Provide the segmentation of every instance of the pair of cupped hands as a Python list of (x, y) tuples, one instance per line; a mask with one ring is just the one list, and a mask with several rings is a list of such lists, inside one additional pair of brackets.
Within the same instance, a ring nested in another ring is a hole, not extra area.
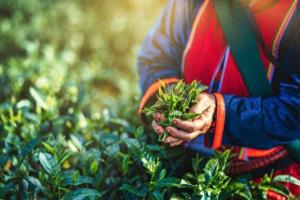
[(190, 108), (189, 112), (194, 113), (201, 114), (196, 119), (190, 120), (185, 121), (177, 118), (173, 120), (173, 126), (164, 127), (158, 124), (166, 119), (161, 113), (155, 113), (153, 116), (153, 120), (151, 124), (152, 127), (156, 133), (156, 134), (160, 135), (164, 133), (164, 131), (168, 132), (169, 134), (163, 142), (163, 143), (168, 144), (172, 147), (177, 146), (194, 139), (201, 134), (207, 133), (210, 129), (212, 125), (216, 108), (216, 100), (214, 95), (206, 93), (202, 93), (197, 96), (195, 104)]

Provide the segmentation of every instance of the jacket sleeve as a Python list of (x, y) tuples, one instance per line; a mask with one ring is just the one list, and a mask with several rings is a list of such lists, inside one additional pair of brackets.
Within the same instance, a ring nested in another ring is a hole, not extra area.
[(146, 37), (139, 52), (137, 64), (138, 71), (142, 93), (144, 95), (151, 86), (159, 79), (166, 79), (173, 78), (179, 79), (181, 76), (181, 61), (184, 48), (187, 42), (188, 36), (191, 26), (191, 13), (193, 12), (194, 0), (189, 1), (183, 0), (169, 0), (159, 19), (152, 29)]
[(242, 146), (260, 149), (265, 149), (288, 143), (296, 139), (300, 139), (300, 53), (300, 21), (299, 12), (294, 16), (292, 25), (281, 45), (285, 48), (280, 50), (281, 63), (283, 63), (277, 71), (276, 77), (278, 80), (278, 85), (274, 87), (277, 89), (276, 96), (268, 97), (260, 97), (246, 98), (229, 95), (224, 95), (225, 115), (225, 125), (221, 144), (233, 146)]

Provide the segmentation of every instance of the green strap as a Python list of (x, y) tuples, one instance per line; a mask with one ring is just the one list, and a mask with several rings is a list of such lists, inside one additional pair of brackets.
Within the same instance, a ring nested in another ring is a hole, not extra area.
[(288, 149), (288, 150), (299, 163), (300, 161), (300, 140), (296, 140), (292, 142), (286, 145), (286, 146)]
[(242, 5), (236, 0), (215, 0), (214, 2), (218, 17), (221, 24), (231, 51), (240, 72), (251, 95), (252, 96), (269, 96), (273, 95), (273, 91), (267, 79), (266, 73), (264, 69), (264, 65), (260, 57), (260, 53), (259, 53), (255, 35), (251, 28), (251, 24), (248, 18), (245, 13)]
[[(252, 28), (251, 22), (247, 16), (245, 9), (238, 0), (214, 0), (214, 3), (217, 14), (233, 56), (242, 76), (249, 91), (252, 96), (270, 96), (274, 94), (271, 85), (267, 79), (266, 73), (264, 69), (264, 65), (261, 59), (255, 34)], [(286, 145), (289, 151), (294, 157), (294, 158), (300, 162), (300, 140), (296, 140)]]

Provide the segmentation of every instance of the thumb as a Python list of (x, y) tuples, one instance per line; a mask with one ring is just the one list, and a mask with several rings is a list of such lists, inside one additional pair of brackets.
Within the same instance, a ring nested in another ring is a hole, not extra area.
[(210, 107), (211, 103), (211, 99), (208, 93), (202, 93), (199, 95), (198, 96), (196, 100), (198, 102), (190, 108), (189, 112), (193, 113), (197, 113), (201, 114), (202, 113)]

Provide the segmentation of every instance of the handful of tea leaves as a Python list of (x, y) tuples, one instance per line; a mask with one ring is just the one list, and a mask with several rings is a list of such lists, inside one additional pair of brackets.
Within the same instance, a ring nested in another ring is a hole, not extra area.
[[(183, 120), (187, 120), (197, 118), (200, 114), (193, 113), (189, 113), (189, 109), (196, 103), (196, 99), (198, 95), (202, 92), (208, 88), (196, 81), (189, 84), (185, 84), (182, 79), (174, 85), (167, 86), (161, 81), (161, 88), (159, 89), (157, 97), (159, 99), (152, 106), (144, 108), (143, 113), (145, 113), (147, 117), (151, 117), (155, 113), (160, 113), (165, 116), (166, 120), (159, 123), (162, 126), (166, 127), (171, 126), (174, 119), (179, 118)], [(159, 141), (163, 141), (169, 133), (165, 132), (159, 137)]]

